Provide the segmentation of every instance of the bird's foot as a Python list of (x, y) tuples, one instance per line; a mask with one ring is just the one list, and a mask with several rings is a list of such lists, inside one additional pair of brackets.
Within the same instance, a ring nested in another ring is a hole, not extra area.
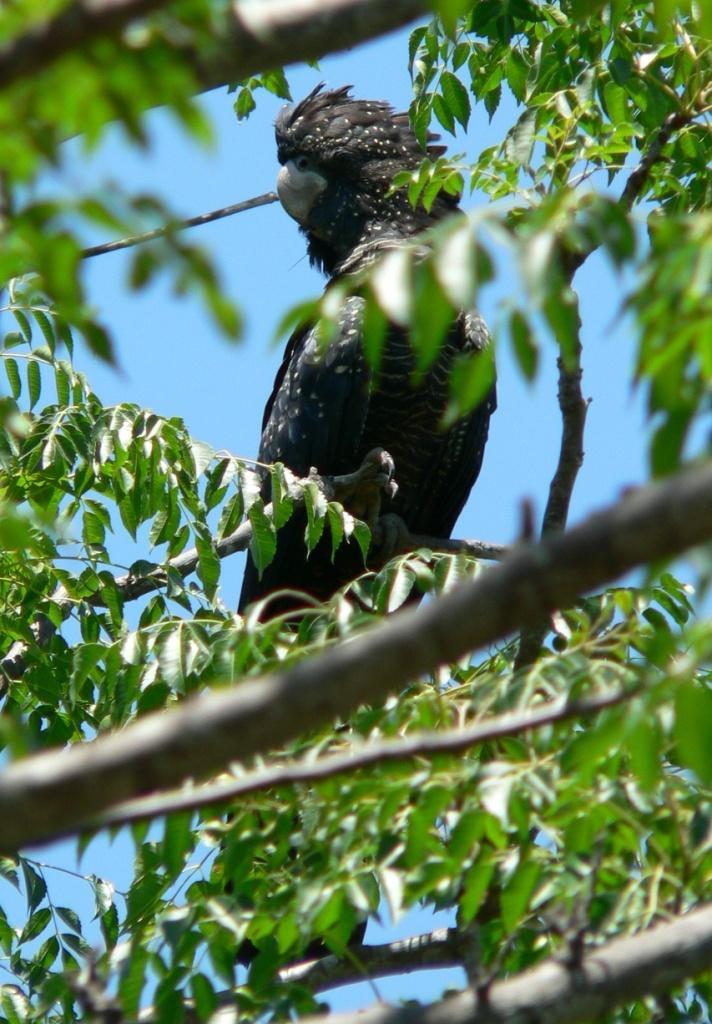
[(373, 544), (377, 548), (379, 560), (387, 561), (397, 553), (407, 548), (407, 543), (410, 537), (410, 532), (405, 522), (400, 516), (393, 513), (389, 513), (379, 517), (372, 531)]
[(393, 499), (399, 487), (394, 478), (395, 464), (389, 453), (381, 448), (374, 448), (364, 458), (361, 465), (355, 472), (333, 478), (333, 482), (335, 497), (347, 507), (351, 513), (362, 519), (373, 527), (379, 519), (382, 498)]

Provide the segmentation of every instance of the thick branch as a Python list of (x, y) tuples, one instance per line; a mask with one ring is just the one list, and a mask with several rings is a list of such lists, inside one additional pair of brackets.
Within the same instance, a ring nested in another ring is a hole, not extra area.
[(378, 764), (446, 753), (458, 753), (481, 743), (516, 735), (572, 718), (592, 715), (628, 700), (636, 691), (629, 689), (604, 693), (578, 701), (549, 702), (536, 709), (499, 715), (467, 727), (437, 732), (420, 732), (401, 739), (369, 743), (350, 748), (348, 752), (329, 755), (317, 759), (288, 763), (209, 785), (146, 797), (118, 805), (88, 823), (85, 830), (123, 825), (153, 817), (233, 801), (241, 797), (281, 786), (315, 782)]
[[(386, 944), (364, 945), (351, 949), (349, 959), (341, 959), (333, 955), (288, 966), (279, 971), (279, 980), (285, 983), (299, 983), (316, 993), (340, 986), (397, 974), (401, 975), (415, 971), (459, 967), (469, 952), (467, 934), (452, 929), (439, 929)], [(218, 1007), (234, 1007), (235, 997), (231, 989), (217, 993)], [(155, 1008), (148, 1007), (139, 1014), (139, 1024), (152, 1024), (156, 1019)], [(186, 1002), (186, 1021), (191, 1024), (199, 1020), (191, 1000)]]
[(116, 803), (219, 771), (231, 762), (269, 751), (312, 729), (349, 714), (356, 707), (401, 691), (409, 681), (524, 626), (536, 624), (547, 611), (570, 604), (582, 593), (613, 580), (637, 566), (676, 555), (712, 537), (712, 461), (628, 495), (616, 505), (593, 516), (565, 534), (557, 534), (514, 552), (500, 565), (476, 579), (469, 580), (426, 607), (403, 611), (362, 635), (280, 672), (187, 700), (178, 708), (148, 715), (121, 732), (63, 750), (37, 754), (12, 764), (0, 776), (0, 850), (7, 853), (78, 827)]
[[(238, 3), (234, 0), (229, 6), (220, 32), (216, 33), (210, 52), (196, 50), (191, 44), (175, 44), (175, 50), (195, 69), (201, 87), (209, 89), (234, 82), (258, 72), (316, 58), (351, 47), (405, 25), (428, 10), (424, 0), (272, 0), (268, 3)], [(80, 50), (99, 37), (118, 35), (135, 20), (144, 18), (160, 8), (170, 8), (169, 0), (76, 0), (60, 13), (39, 23), (23, 35), (0, 48), (0, 90), (17, 81), (36, 76), (66, 54)]]
[[(602, 1019), (614, 1009), (646, 996), (669, 991), (712, 968), (712, 903), (651, 929), (591, 950), (575, 968), (555, 957), (511, 979), (494, 983), (481, 998), (471, 990), (428, 1006), (377, 1007), (367, 1011), (330, 1015), (328, 1024), (542, 1024), (573, 1024)], [(304, 1019), (304, 1024), (316, 1024), (326, 1018), (313, 1017)]]

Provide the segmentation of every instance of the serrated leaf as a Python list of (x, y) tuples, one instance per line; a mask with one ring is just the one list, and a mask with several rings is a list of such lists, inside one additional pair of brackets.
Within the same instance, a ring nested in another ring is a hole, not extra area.
[(32, 409), (36, 404), (40, 397), (41, 391), (41, 373), (38, 364), (33, 358), (28, 362), (27, 371), (27, 379), (30, 408)]
[(92, 875), (90, 879), (94, 895), (96, 917), (100, 917), (108, 911), (113, 906), (115, 887), (111, 881)]
[(195, 478), (198, 479), (204, 472), (213, 459), (214, 453), (213, 447), (205, 442), (195, 440), (191, 440), (190, 445), (191, 454), (194, 465)]
[(32, 330), (30, 322), (26, 314), (21, 309), (13, 309), (12, 312), (15, 319), (19, 327), (25, 342), (30, 343), (32, 339)]
[(9, 358), (4, 358), (5, 371), (11, 391), (12, 397), (16, 399), (20, 397), (22, 389), (22, 383), (17, 363), (15, 359)]
[(50, 908), (40, 908), (29, 918), (24, 927), (19, 938), (19, 943), (23, 943), (39, 936), (51, 921), (52, 914)]
[(445, 70), (442, 74), (440, 82), (440, 88), (446, 104), (450, 112), (462, 126), (466, 130), (471, 113), (471, 106), (467, 90), (460, 80), (452, 72)]
[(55, 335), (51, 320), (43, 311), (37, 310), (33, 310), (32, 314), (42, 333), (49, 349), (53, 355), (56, 343)]
[(242, 495), (238, 490), (228, 501), (222, 510), (218, 524), (217, 532), (217, 536), (219, 540), (232, 534), (237, 528), (243, 518), (244, 506)]
[(378, 575), (377, 579), (379, 584), (376, 593), (376, 606), (379, 611), (390, 613), (398, 609), (407, 599), (411, 594), (416, 578), (415, 574), (405, 560), (398, 560), (388, 564)]
[(320, 540), (324, 530), (328, 503), (322, 491), (315, 482), (310, 481), (304, 485), (304, 502), (307, 515), (307, 526), (305, 532), (305, 539), (308, 552), (312, 552)]
[(255, 501), (248, 510), (248, 517), (252, 526), (252, 537), (250, 543), (250, 551), (260, 578), (262, 573), (274, 558), (277, 542), (274, 524), (270, 518), (266, 515), (261, 501)]
[(198, 563), (196, 570), (205, 590), (206, 596), (211, 599), (214, 597), (220, 577), (221, 564), (212, 539), (207, 529), (198, 529), (196, 523), (195, 534), (195, 544), (198, 555)]
[(24, 858), (20, 858), (20, 865), (22, 870), (26, 891), (27, 906), (30, 913), (35, 910), (46, 896), (46, 885), (43, 879), (38, 873)]
[(55, 368), (55, 383), (57, 395), (57, 401), (60, 406), (65, 406), (69, 404), (70, 400), (70, 379), (66, 370), (61, 364), (57, 364)]
[(62, 920), (71, 928), (79, 934), (82, 933), (81, 921), (78, 914), (71, 908), (56, 906), (55, 911)]

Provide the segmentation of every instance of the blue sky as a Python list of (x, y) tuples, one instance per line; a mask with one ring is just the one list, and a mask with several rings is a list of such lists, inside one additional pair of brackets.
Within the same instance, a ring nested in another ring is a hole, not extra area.
[[(127, 290), (126, 279), (130, 256), (122, 252), (87, 261), (84, 270), (89, 296), (112, 331), (121, 369), (106, 368), (80, 347), (75, 359), (106, 404), (129, 400), (168, 416), (182, 416), (194, 437), (247, 457), (256, 455), (262, 412), (281, 353), (272, 343), (276, 326), (287, 307), (320, 291), (323, 281), (304, 258), (304, 243), (295, 225), (276, 204), (190, 231), (190, 238), (209, 251), (245, 317), (245, 337), (239, 345), (227, 344), (215, 331), (199, 301), (175, 297), (163, 281), (138, 294)], [(217, 91), (202, 98), (203, 106), (214, 126), (215, 144), (210, 150), (199, 147), (161, 110), (147, 115), (151, 146), (143, 152), (127, 142), (119, 129), (111, 129), (99, 150), (87, 157), (77, 139), (66, 146), (64, 166), (41, 184), (41, 188), (76, 193), (115, 182), (127, 191), (159, 194), (178, 216), (188, 216), (242, 200), (273, 188), (277, 170), (272, 124), (281, 101), (260, 92), (257, 109), (247, 123), (237, 123), (230, 96)], [(576, 277), (584, 328), (584, 393), (592, 398), (586, 434), (586, 458), (572, 503), (571, 522), (618, 497), (622, 488), (646, 478), (646, 430), (639, 397), (629, 389), (633, 341), (630, 326), (620, 314), (622, 284), (602, 257), (595, 256)], [(522, 498), (531, 499), (541, 515), (559, 448), (560, 423), (557, 405), (553, 342), (545, 338), (540, 376), (532, 386), (524, 383), (506, 348), (498, 352), (499, 408), (493, 420), (483, 471), (456, 529), (456, 535), (508, 542), (517, 536)], [(388, 99), (399, 110), (408, 106), (407, 31), (322, 62), (320, 71), (300, 67), (287, 75), (296, 100), (323, 79), (330, 87), (352, 82), (357, 97)], [(112, 847), (103, 838), (90, 844), (80, 871), (114, 879), (120, 889), (126, 882), (132, 843), (120, 837)], [(513, 105), (505, 102), (491, 126), (483, 109), (475, 109), (467, 140), (447, 141), (455, 153), (464, 149), (472, 156), (499, 139), (515, 117)], [(484, 294), (480, 309), (491, 325), (496, 325), (499, 301), (519, 288), (518, 276), (502, 253), (500, 280)], [(433, 997), (443, 985), (423, 975), (377, 984), (383, 996)], [(37, 852), (38, 859), (60, 866), (75, 867), (71, 842)], [(223, 600), (236, 604), (241, 572), (238, 558), (225, 568)], [(60, 904), (75, 905), (74, 883), (52, 873), (53, 895)], [(359, 994), (350, 991), (331, 1001), (339, 1009), (373, 1002), (369, 986), (360, 986)], [(399, 927), (398, 935), (435, 926), (432, 920), (419, 913)], [(14, 903), (15, 924), (22, 919), (22, 904)], [(371, 930), (368, 939), (378, 941), (385, 933)], [(475, 196), (466, 208), (484, 200)]]

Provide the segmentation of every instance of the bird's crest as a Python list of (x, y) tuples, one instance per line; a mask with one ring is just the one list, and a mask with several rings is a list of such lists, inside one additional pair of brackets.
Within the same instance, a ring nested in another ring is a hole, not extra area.
[(295, 152), (306, 151), (326, 161), (332, 158), (355, 161), (361, 164), (374, 161), (394, 162), (405, 168), (419, 166), (425, 156), (435, 159), (446, 151), (444, 146), (433, 145), (439, 136), (429, 133), (425, 148), (420, 143), (411, 128), (407, 113), (396, 113), (386, 101), (357, 100), (352, 97), (349, 85), (328, 91), (321, 83), (297, 104), (283, 107), (276, 119), (275, 128), (280, 162), (286, 162)]

